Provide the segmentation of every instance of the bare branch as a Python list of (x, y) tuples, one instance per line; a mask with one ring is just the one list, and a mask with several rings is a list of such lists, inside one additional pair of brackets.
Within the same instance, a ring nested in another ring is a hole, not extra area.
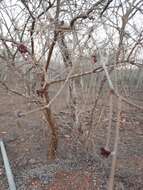
[(90, 16), (88, 15), (93, 12), (97, 7), (98, 6), (102, 3), (106, 1), (104, 0), (100, 0), (98, 1), (94, 4), (93, 5), (86, 13), (82, 13), (74, 17), (70, 22), (70, 27), (72, 28), (74, 24), (77, 20), (83, 18), (81, 19), (86, 19)]

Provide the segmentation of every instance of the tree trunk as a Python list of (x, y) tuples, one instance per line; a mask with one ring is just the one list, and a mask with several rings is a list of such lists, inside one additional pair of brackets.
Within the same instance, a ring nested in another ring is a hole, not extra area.
[[(58, 145), (58, 131), (53, 118), (52, 117), (51, 109), (49, 108), (45, 108), (44, 113), (45, 116), (48, 123), (48, 126), (51, 130), (51, 137), (48, 148), (48, 159), (51, 160), (56, 158), (56, 154)], [(49, 102), (49, 100), (48, 93), (47, 91), (44, 95), (44, 97), (47, 105)]]

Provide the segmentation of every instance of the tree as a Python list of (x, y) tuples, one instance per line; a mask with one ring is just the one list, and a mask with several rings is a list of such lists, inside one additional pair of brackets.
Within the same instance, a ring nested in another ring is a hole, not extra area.
[[(141, 68), (143, 64), (137, 60), (142, 52), (142, 44), (143, 40), (142, 33), (142, 20), (138, 19), (142, 17), (143, 7), (142, 0), (122, 1), (107, 0), (91, 1), (82, 0), (78, 1), (51, 0), (47, 1), (40, 0), (36, 1), (16, 0), (10, 1), (2, 1), (0, 6), (1, 22), (1, 29), (0, 42), (1, 42), (0, 57), (6, 67), (16, 74), (20, 73), (20, 78), (24, 78), (24, 84), (26, 87), (26, 95), (23, 95), (23, 91), (18, 92), (11, 89), (8, 82), (1, 77), (1, 84), (14, 93), (27, 97), (32, 97), (34, 93), (38, 93), (35, 101), (40, 107), (28, 112), (23, 112), (18, 116), (24, 116), (42, 110), (48, 123), (48, 126), (51, 130), (51, 141), (48, 150), (48, 156), (51, 160), (55, 158), (58, 144), (58, 130), (52, 115), (51, 105), (63, 90), (68, 82), (68, 88), (70, 104), (70, 108), (73, 114), (73, 125), (80, 130), (82, 127), (79, 121), (80, 111), (80, 105), (85, 101), (85, 97), (84, 93), (86, 88), (86, 83), (90, 83), (88, 93), (93, 87), (93, 80), (99, 85), (94, 86), (95, 99), (91, 114), (90, 129), (87, 140), (88, 141), (94, 129), (93, 121), (94, 115), (98, 102), (107, 83), (109, 83), (109, 90), (113, 96), (120, 97), (120, 92), (117, 93), (119, 79), (118, 70), (122, 68), (133, 66), (137, 68)], [(51, 100), (48, 92), (51, 85), (63, 83), (61, 87)], [(54, 80), (54, 78), (50, 78), (50, 67), (54, 68), (60, 74), (60, 80)], [(121, 100), (142, 110), (142, 107), (131, 103), (129, 100), (122, 97)], [(23, 69), (19, 70), (19, 59), (24, 65)], [(58, 70), (60, 65), (65, 71), (64, 75)], [(54, 64), (58, 53), (59, 65)], [(92, 59), (93, 55), (97, 59), (93, 64)], [(37, 75), (40, 75), (39, 82), (36, 78)], [(4, 72), (5, 77), (7, 75), (6, 71), (1, 68)], [(79, 104), (79, 96), (82, 100)], [(92, 76), (94, 79), (89, 82)], [(39, 89), (35, 89), (38, 85)], [(103, 62), (107, 63), (104, 66)], [(100, 119), (96, 117), (97, 121)]]

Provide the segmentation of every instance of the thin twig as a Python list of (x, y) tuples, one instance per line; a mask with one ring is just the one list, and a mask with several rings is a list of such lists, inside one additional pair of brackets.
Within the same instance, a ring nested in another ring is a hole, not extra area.
[(122, 101), (120, 97), (118, 99), (118, 111), (117, 118), (116, 129), (116, 133), (114, 146), (113, 157), (112, 162), (111, 171), (109, 179), (108, 187), (107, 190), (113, 190), (114, 184), (114, 178), (116, 166), (117, 153), (118, 149), (119, 137), (119, 131), (121, 120), (121, 109)]
[(113, 111), (113, 95), (114, 94), (110, 93), (109, 106), (109, 110), (110, 108), (109, 113), (109, 120), (107, 132), (107, 138), (105, 148), (107, 150), (109, 150), (109, 145), (111, 134), (112, 119)]

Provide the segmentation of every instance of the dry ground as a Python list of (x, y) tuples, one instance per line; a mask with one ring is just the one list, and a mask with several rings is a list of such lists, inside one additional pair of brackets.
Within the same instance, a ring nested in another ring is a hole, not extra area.
[[(27, 110), (31, 109), (25, 100), (15, 95), (9, 94), (1, 88), (0, 91), (0, 135), (4, 140), (7, 152), (12, 168), (14, 174), (17, 187), (18, 190), (97, 190), (102, 190), (106, 189), (107, 182), (110, 172), (111, 160), (111, 156), (107, 159), (102, 158), (100, 154), (100, 147), (104, 146), (105, 142), (106, 129), (107, 125), (106, 119), (103, 125), (96, 129), (94, 136), (97, 145), (92, 147), (92, 151), (85, 149), (83, 144), (80, 144), (72, 132), (72, 121), (69, 109), (64, 108), (62, 111), (58, 110), (54, 115), (57, 124), (59, 129), (59, 137), (60, 139), (57, 158), (55, 161), (47, 161), (47, 146), (50, 133), (47, 129), (47, 124), (43, 121), (41, 113), (36, 113), (20, 119), (16, 117), (16, 111), (23, 110), (21, 109)], [(139, 190), (143, 189), (143, 114), (140, 110), (128, 108), (125, 113), (125, 122), (120, 129), (120, 142), (118, 154), (116, 174), (115, 177), (115, 190)], [(0, 159), (0, 189), (4, 190), (8, 189), (7, 181), (5, 175), (1, 156)], [(82, 125), (89, 127), (88, 122), (90, 115), (90, 111), (87, 111), (83, 115)], [(92, 103), (87, 106), (89, 110)], [(112, 138), (111, 146), (112, 146), (114, 138)], [(113, 132), (115, 125), (113, 121)]]

